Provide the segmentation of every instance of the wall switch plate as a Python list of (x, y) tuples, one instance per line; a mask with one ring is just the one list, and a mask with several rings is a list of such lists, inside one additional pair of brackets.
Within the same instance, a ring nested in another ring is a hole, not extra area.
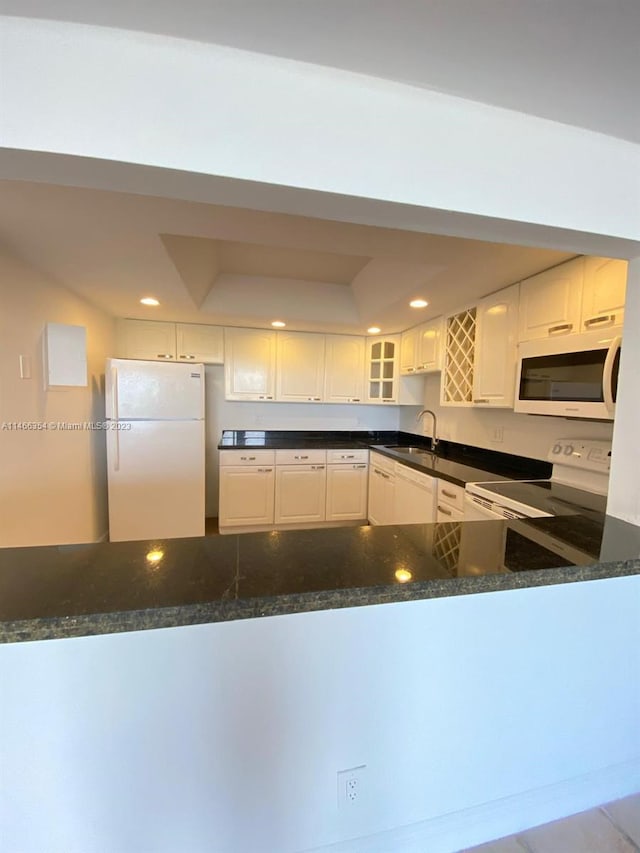
[(362, 765), (338, 772), (337, 777), (338, 787), (337, 791), (338, 795), (338, 808), (350, 809), (358, 806), (363, 800), (365, 792), (365, 777), (366, 765)]

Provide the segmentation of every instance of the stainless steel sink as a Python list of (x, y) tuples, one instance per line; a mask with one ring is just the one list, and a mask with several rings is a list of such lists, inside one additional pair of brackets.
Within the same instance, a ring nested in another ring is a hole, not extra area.
[(419, 456), (423, 455), (428, 456), (434, 456), (433, 452), (423, 447), (393, 445), (385, 446), (385, 448), (394, 452), (411, 456)]

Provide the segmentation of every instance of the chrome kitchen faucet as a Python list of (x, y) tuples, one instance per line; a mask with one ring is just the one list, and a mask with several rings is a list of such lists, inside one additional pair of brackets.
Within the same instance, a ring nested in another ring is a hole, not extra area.
[(439, 441), (437, 437), (437, 421), (436, 414), (432, 410), (424, 409), (417, 415), (416, 419), (418, 423), (425, 414), (430, 414), (433, 419), (432, 449), (435, 453)]

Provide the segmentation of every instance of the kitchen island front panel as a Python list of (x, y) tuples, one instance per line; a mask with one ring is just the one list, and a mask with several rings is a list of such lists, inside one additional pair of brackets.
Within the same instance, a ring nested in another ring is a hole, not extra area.
[[(326, 609), (341, 608), (573, 582), (640, 573), (639, 528), (608, 518), (603, 530), (588, 543), (594, 564), (586, 566), (562, 565), (564, 559), (558, 556), (558, 567), (527, 571), (527, 547), (538, 550), (538, 545), (521, 541), (516, 572), (504, 571), (502, 550), (509, 524), (507, 520), (376, 527), (357, 527), (261, 533), (146, 542), (112, 543), (0, 550), (0, 642), (17, 642), (150, 629)], [(607, 553), (600, 551), (600, 536), (607, 540), (607, 525), (615, 525), (615, 542), (626, 541), (624, 554), (618, 549), (609, 563)], [(553, 532), (553, 518), (544, 521), (547, 532)], [(560, 519), (564, 536), (570, 520)]]

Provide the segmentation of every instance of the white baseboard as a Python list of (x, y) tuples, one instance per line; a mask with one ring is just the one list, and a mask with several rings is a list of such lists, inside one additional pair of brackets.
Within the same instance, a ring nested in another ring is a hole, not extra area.
[(596, 807), (640, 791), (640, 758), (632, 761), (610, 767), (558, 783), (427, 820), (373, 835), (361, 837), (305, 851), (307, 853), (401, 853), (452, 853)]

